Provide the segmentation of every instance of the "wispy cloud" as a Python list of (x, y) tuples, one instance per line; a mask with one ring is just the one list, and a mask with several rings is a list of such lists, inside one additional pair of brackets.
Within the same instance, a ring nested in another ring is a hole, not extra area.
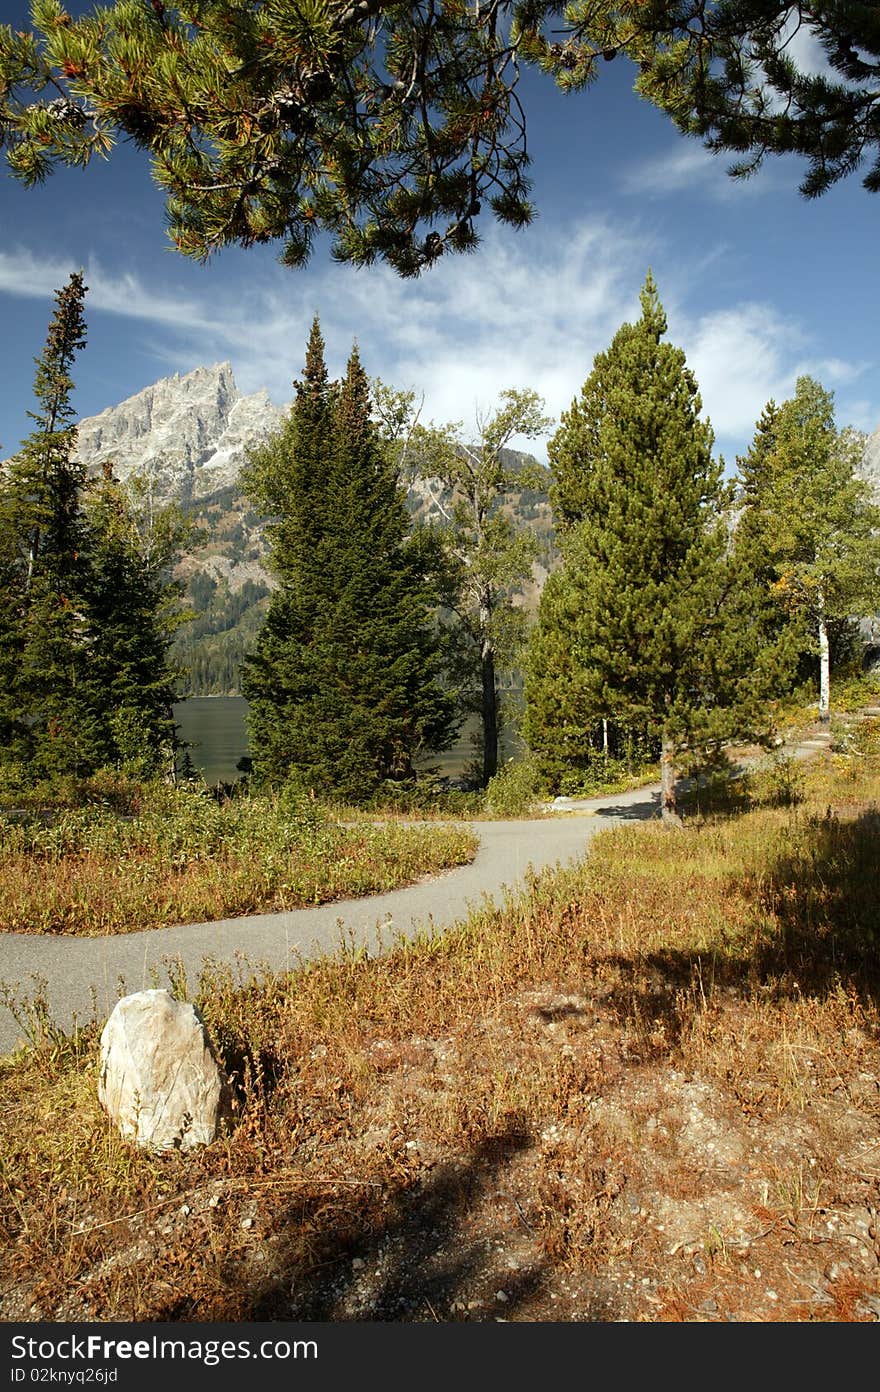
[(0, 292), (17, 297), (34, 298), (50, 301), (56, 290), (63, 285), (74, 271), (82, 272), (87, 286), (89, 307), (122, 317), (137, 319), (187, 332), (222, 333), (223, 323), (204, 311), (194, 298), (146, 287), (138, 277), (130, 273), (110, 273), (97, 260), (90, 260), (85, 266), (76, 264), (72, 259), (37, 258), (27, 249), (20, 248), (11, 252), (0, 252)]
[(641, 198), (662, 199), (676, 193), (691, 192), (707, 197), (716, 202), (734, 202), (748, 196), (768, 193), (777, 186), (771, 171), (765, 168), (746, 178), (732, 178), (728, 171), (736, 161), (731, 154), (713, 154), (702, 145), (690, 140), (680, 140), (665, 150), (637, 163), (620, 173), (617, 184), (624, 194)]
[[(332, 375), (341, 373), (356, 334), (367, 373), (424, 394), (424, 418), (472, 425), (477, 412), (491, 408), (504, 388), (534, 386), (556, 420), (569, 405), (619, 325), (639, 314), (638, 295), (648, 264), (652, 265), (669, 315), (671, 340), (684, 348), (721, 448), (728, 457), (745, 448), (766, 400), (791, 395), (797, 376), (807, 371), (828, 385), (852, 388), (866, 364), (822, 356), (803, 325), (763, 302), (726, 303), (716, 263), (724, 248), (709, 248), (684, 278), (674, 253), (642, 230), (595, 219), (524, 240), (500, 229), (489, 234), (481, 256), (453, 259), (418, 281), (403, 281), (383, 267), (366, 272), (336, 265), (317, 266), (305, 279), (266, 265), (239, 279), (208, 275), (197, 292), (167, 279), (159, 290), (132, 273), (116, 273), (93, 261), (87, 268), (88, 309), (139, 321), (139, 344), (152, 350), (157, 377), (229, 358), (242, 391), (265, 387), (279, 405), (291, 400), (293, 378), (300, 374), (311, 317), (319, 313)], [(0, 253), (0, 292), (48, 298), (72, 267), (21, 253)], [(546, 442), (517, 442), (546, 458)], [(870, 403), (860, 403), (860, 415), (870, 417)]]

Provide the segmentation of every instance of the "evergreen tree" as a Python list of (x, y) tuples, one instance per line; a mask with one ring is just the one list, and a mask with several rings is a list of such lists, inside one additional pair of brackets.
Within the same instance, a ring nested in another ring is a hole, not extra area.
[(757, 588), (728, 550), (728, 498), (720, 464), (712, 459), (712, 428), (702, 419), (698, 388), (681, 350), (665, 341), (666, 319), (650, 272), (641, 295), (642, 316), (636, 324), (623, 324), (608, 349), (595, 358), (593, 370), (549, 446), (555, 482), (551, 491), (563, 557), (563, 572), (542, 601), (526, 692), (528, 741), (539, 750), (557, 740), (545, 694), (559, 672), (577, 695), (577, 728), (603, 718), (645, 730), (661, 741), (662, 815), (668, 820), (676, 819), (676, 766), (683, 751), (760, 727), (763, 702), (783, 654), (767, 642)]
[(34, 388), (37, 410), (27, 412), (36, 426), (9, 464), (0, 499), (0, 523), (8, 604), (6, 656), (16, 669), (11, 675), (11, 740), (6, 755), (27, 763), (33, 776), (79, 772), (91, 764), (94, 733), (86, 700), (84, 681), (86, 653), (83, 601), (86, 547), (80, 500), (85, 481), (83, 467), (73, 457), (76, 435), (70, 371), (76, 355), (86, 342), (83, 302), (86, 291), (81, 273), (74, 273), (58, 293), (44, 351), (36, 361)]
[(275, 515), (271, 536), (272, 562), (279, 581), (254, 653), (244, 666), (242, 686), (250, 705), (249, 726), (256, 778), (276, 784), (291, 776), (319, 791), (362, 801), (385, 781), (410, 778), (419, 753), (448, 746), (452, 735), (452, 701), (441, 685), (437, 636), (431, 620), (436, 597), (429, 582), (427, 553), (418, 534), (410, 538), (405, 501), (393, 463), (372, 419), (368, 385), (355, 348), (342, 384), (328, 383), (318, 319), (312, 325), (304, 376), (297, 384), (293, 409), (276, 437), (252, 454), (244, 482), (257, 503)]
[(156, 771), (159, 756), (173, 748), (174, 730), (170, 707), (173, 691), (166, 650), (175, 624), (176, 592), (165, 576), (181, 536), (163, 512), (139, 532), (135, 510), (108, 473), (97, 489), (87, 482), (83, 466), (74, 457), (76, 438), (70, 369), (86, 339), (83, 305), (86, 288), (79, 273), (58, 294), (43, 354), (36, 360), (34, 430), (9, 464), (0, 489), (0, 595), (4, 601), (0, 630), (0, 672), (5, 686), (0, 708), (4, 758), (27, 782), (62, 775), (86, 776), (103, 764), (137, 763), (140, 772)]
[(167, 507), (147, 519), (139, 519), (136, 503), (114, 477), (108, 464), (100, 481), (88, 493), (85, 510), (88, 538), (86, 598), (89, 628), (87, 682), (95, 727), (95, 763), (120, 766), (141, 777), (171, 770), (176, 742), (172, 708), (178, 671), (171, 664), (169, 652), (174, 630), (189, 617), (180, 605), (180, 587), (168, 579), (168, 570), (188, 531), (176, 509)]
[(538, 763), (544, 781), (555, 792), (562, 791), (566, 775), (586, 774), (590, 766), (597, 721), (596, 707), (586, 683), (584, 669), (574, 653), (579, 617), (579, 596), (563, 568), (548, 575), (541, 595), (538, 620), (531, 632), (525, 659), (525, 689), (526, 703), (522, 726), (523, 737)]
[(863, 454), (863, 444), (855, 433), (836, 429), (833, 396), (813, 379), (805, 375), (797, 380), (794, 396), (777, 408), (771, 403), (763, 414), (750, 452), (740, 463), (744, 508), (735, 534), (738, 551), (753, 558), (761, 556), (760, 573), (779, 601), (779, 617), (799, 620), (811, 637), (810, 649), (819, 658), (819, 718), (827, 723), (830, 713), (830, 659), (835, 626), (839, 633), (852, 618), (874, 611), (880, 599), (880, 510), (871, 502), (869, 486), (855, 475)]

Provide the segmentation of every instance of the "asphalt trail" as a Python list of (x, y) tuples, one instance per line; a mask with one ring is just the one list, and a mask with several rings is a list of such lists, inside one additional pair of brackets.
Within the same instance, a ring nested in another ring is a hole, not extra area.
[[(563, 814), (532, 820), (471, 822), (481, 841), (474, 862), (393, 892), (280, 913), (263, 914), (98, 938), (0, 933), (0, 979), (19, 999), (33, 995), (41, 982), (53, 1021), (65, 1029), (108, 1016), (120, 994), (171, 984), (169, 970), (181, 963), (193, 988), (205, 960), (232, 964), (243, 981), (267, 971), (283, 971), (349, 944), (377, 953), (420, 932), (442, 932), (491, 899), (500, 907), (506, 894), (523, 888), (529, 872), (580, 860), (597, 831), (624, 818), (643, 819), (657, 815), (659, 796), (656, 788), (645, 788), (609, 797), (577, 801)], [(0, 1055), (11, 1053), (24, 1037), (11, 1009), (0, 1003)]]

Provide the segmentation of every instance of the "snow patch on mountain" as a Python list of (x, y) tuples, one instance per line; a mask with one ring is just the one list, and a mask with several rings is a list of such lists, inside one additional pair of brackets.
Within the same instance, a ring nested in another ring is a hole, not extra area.
[(164, 378), (121, 403), (78, 423), (77, 455), (92, 473), (108, 462), (121, 481), (140, 473), (151, 480), (161, 501), (187, 502), (203, 498), (224, 488), (236, 485), (248, 449), (261, 441), (280, 424), (284, 412), (272, 402), (265, 389), (246, 396), (239, 393), (229, 361)]

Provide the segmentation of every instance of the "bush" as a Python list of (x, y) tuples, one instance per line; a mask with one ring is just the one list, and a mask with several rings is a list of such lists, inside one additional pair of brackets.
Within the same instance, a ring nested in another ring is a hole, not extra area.
[(773, 807), (793, 807), (803, 802), (805, 790), (805, 772), (801, 765), (790, 755), (782, 750), (775, 750), (759, 764), (752, 774), (749, 789), (750, 797), (755, 805)]
[(541, 794), (540, 776), (536, 763), (530, 759), (516, 761), (512, 759), (507, 761), (489, 781), (485, 795), (486, 809), (495, 817), (518, 817), (528, 813)]

